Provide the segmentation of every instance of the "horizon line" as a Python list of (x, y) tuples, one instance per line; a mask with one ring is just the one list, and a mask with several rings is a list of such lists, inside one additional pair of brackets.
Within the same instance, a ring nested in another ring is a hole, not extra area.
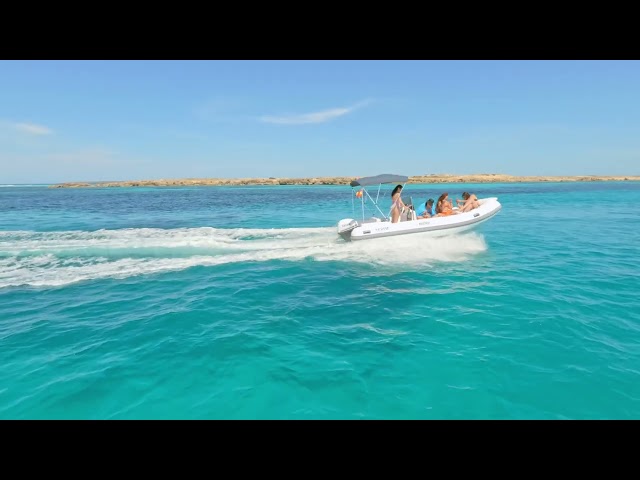
[[(21, 182), (1, 183), (0, 185), (5, 187), (12, 186), (43, 186), (77, 184), (99, 184), (145, 182), (180, 182), (191, 181), (195, 182), (206, 181), (231, 182), (282, 181), (308, 181), (315, 180), (319, 181), (353, 179), (363, 178), (373, 175), (334, 175), (312, 176), (286, 176), (222, 177), (205, 176), (195, 177), (151, 177), (121, 180), (114, 179), (110, 180), (74, 180), (39, 182)], [(424, 174), (403, 175), (409, 177), (409, 182), (413, 179), (453, 179), (474, 180), (489, 179), (493, 177), (499, 177), (505, 179), (575, 179), (579, 178), (590, 179), (627, 179), (640, 180), (640, 174), (604, 174), (538, 175), (525, 174), (517, 175), (502, 173), (468, 173), (464, 174), (452, 173), (432, 173)], [(453, 183), (460, 183), (459, 180)]]

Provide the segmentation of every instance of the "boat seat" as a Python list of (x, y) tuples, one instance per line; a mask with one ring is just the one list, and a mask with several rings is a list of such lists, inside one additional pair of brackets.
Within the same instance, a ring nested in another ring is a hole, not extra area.
[(412, 209), (408, 209), (402, 213), (399, 219), (399, 222), (416, 220), (417, 216), (414, 210)]

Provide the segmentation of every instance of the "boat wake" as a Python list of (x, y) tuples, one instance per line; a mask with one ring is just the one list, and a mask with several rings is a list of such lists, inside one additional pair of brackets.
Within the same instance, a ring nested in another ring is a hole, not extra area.
[(20, 286), (62, 286), (81, 281), (111, 278), (123, 278), (182, 270), (197, 266), (213, 266), (238, 262), (297, 261), (303, 260), (353, 262), (410, 269), (422, 269), (440, 262), (461, 262), (487, 249), (484, 238), (477, 233), (435, 238), (421, 238), (411, 235), (378, 239), (370, 242), (346, 243), (336, 237), (335, 228), (239, 229), (204, 228), (134, 229), (86, 231), (46, 232), (18, 231), (0, 232), (0, 288)]

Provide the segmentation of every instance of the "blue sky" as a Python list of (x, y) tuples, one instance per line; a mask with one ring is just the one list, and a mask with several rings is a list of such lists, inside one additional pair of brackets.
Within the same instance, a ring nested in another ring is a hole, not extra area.
[(439, 173), (501, 173), (519, 175), (640, 175), (640, 61), (132, 61), (0, 61), (0, 183), (50, 183), (67, 181), (118, 180), (199, 177), (266, 177), (361, 176), (389, 173), (412, 175)]

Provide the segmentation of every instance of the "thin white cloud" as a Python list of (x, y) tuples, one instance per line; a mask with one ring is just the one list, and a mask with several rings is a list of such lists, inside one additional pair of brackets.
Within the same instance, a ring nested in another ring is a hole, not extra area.
[(29, 123), (15, 123), (15, 128), (22, 132), (34, 135), (48, 135), (53, 133), (51, 129), (45, 126)]
[(295, 114), (280, 116), (264, 116), (260, 118), (261, 121), (267, 123), (295, 125), (323, 123), (348, 114), (370, 103), (368, 100), (359, 103), (350, 107), (335, 108), (322, 111), (303, 114)]

